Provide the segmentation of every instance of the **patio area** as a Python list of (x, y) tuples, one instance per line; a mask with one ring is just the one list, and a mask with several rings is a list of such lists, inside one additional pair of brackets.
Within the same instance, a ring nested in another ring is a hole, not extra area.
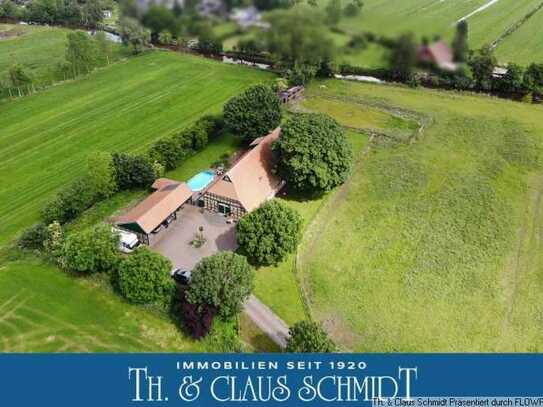
[[(185, 205), (183, 209), (178, 212), (177, 220), (170, 225), (167, 230), (162, 232), (163, 234), (160, 240), (151, 246), (151, 249), (160, 253), (171, 260), (174, 266), (183, 269), (191, 270), (201, 258), (209, 256), (219, 251), (229, 250), (232, 251), (237, 248), (234, 223), (228, 224), (225, 217), (219, 214), (206, 211), (202, 213), (202, 209), (191, 205)], [(206, 240), (205, 244), (198, 248), (191, 245), (200, 227), (203, 227), (203, 235)]]

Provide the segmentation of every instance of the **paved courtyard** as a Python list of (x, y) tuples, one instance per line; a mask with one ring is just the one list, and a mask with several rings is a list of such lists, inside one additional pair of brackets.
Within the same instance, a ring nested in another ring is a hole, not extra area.
[[(153, 244), (151, 248), (170, 259), (175, 267), (191, 270), (201, 258), (209, 256), (219, 251), (229, 250), (234, 251), (237, 247), (235, 232), (235, 224), (227, 224), (225, 217), (219, 214), (206, 211), (202, 212), (201, 208), (190, 205), (185, 205), (183, 209), (179, 211), (177, 220), (170, 225), (167, 230), (163, 231), (159, 241)], [(190, 244), (198, 231), (200, 226), (204, 227), (203, 234), (207, 241), (201, 248), (195, 248)]]

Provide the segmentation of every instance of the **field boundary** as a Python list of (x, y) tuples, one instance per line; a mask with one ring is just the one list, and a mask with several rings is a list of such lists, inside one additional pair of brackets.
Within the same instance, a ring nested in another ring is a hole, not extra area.
[(499, 44), (507, 38), (512, 35), (517, 31), (536, 14), (543, 8), (543, 2), (542, 2), (522, 18), (511, 26), (504, 32), (495, 40), (490, 44), (490, 48), (493, 50), (497, 48)]

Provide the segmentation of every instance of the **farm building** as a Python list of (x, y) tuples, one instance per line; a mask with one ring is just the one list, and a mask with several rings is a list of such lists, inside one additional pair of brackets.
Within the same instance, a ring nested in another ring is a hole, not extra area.
[(302, 97), (304, 92), (304, 87), (302, 86), (295, 86), (283, 91), (279, 92), (278, 95), (282, 103), (287, 103), (298, 99)]
[(158, 234), (162, 228), (177, 218), (177, 213), (185, 203), (191, 199), (193, 193), (186, 184), (164, 178), (160, 178), (155, 181), (152, 187), (155, 191), (151, 195), (127, 212), (126, 214), (116, 218), (115, 223), (119, 228), (133, 232), (137, 234), (140, 241), (144, 243), (149, 244), (156, 240)]
[(452, 71), (456, 70), (457, 66), (454, 62), (454, 58), (453, 51), (445, 41), (439, 41), (428, 45), (423, 45), (419, 47), (417, 54), (417, 58), (419, 62), (432, 64), (444, 70)]
[(281, 129), (277, 128), (268, 135), (254, 140), (247, 152), (217, 181), (208, 188), (199, 199), (198, 205), (212, 211), (221, 213), (227, 216), (238, 218), (255, 209), (267, 200), (273, 198), (278, 191), (284, 186), (284, 182), (273, 172), (274, 165), (272, 147), (273, 142), (279, 138)]

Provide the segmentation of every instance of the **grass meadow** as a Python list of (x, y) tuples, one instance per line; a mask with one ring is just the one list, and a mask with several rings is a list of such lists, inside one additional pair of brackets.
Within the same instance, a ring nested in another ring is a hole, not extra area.
[[(393, 2), (384, 0), (366, 0), (361, 15), (354, 17), (343, 17), (338, 27), (349, 34), (367, 31), (391, 37), (407, 32), (413, 32), (420, 38), (424, 35), (431, 39), (438, 35), (448, 41), (452, 40), (456, 21), (468, 15), (489, 2), (489, 0), (453, 0), (449, 1), (407, 0)], [(469, 41), (471, 49), (477, 49), (494, 41), (541, 3), (539, 0), (500, 0), (489, 7), (467, 18), (469, 25)], [(514, 62), (526, 65), (530, 62), (543, 62), (543, 53), (538, 29), (543, 21), (543, 11), (541, 10), (497, 47), (497, 54), (501, 62)], [(373, 45), (367, 49), (340, 56), (340, 60), (355, 65), (373, 68), (381, 66), (385, 63), (386, 53), (381, 47)], [(323, 7), (329, 2), (322, 0), (319, 2)]]
[(32, 76), (36, 84), (51, 81), (54, 76), (52, 72), (56, 65), (64, 61), (66, 41), (66, 36), (69, 31), (65, 29), (51, 27), (31, 26), (4, 24), (0, 24), (0, 36), (2, 33), (7, 37), (0, 40), (0, 79), (4, 79), (7, 75), (9, 67), (14, 63), (21, 64)]
[(206, 113), (218, 112), (227, 99), (253, 84), (269, 80), (269, 74), (247, 68), (222, 64), (202, 58), (165, 52), (153, 52), (112, 65), (81, 79), (45, 90), (31, 96), (0, 104), (0, 114), (3, 124), (0, 130), (0, 211), (0, 246), (11, 240), (23, 229), (38, 219), (40, 210), (58, 189), (78, 176), (85, 166), (86, 157), (93, 151), (142, 151), (157, 138), (175, 132), (188, 125)]
[(358, 161), (350, 181), (330, 197), (308, 227), (296, 259), (297, 272), (314, 318), (320, 320), (345, 349), (375, 352), (404, 351), (408, 352), (463, 351), (539, 351), (543, 350), (541, 288), (541, 198), (543, 194), (543, 175), (540, 158), (543, 127), (541, 107), (482, 97), (432, 91), (334, 81), (313, 84), (307, 94), (309, 104), (313, 98), (338, 100), (351, 104), (352, 110), (374, 108), (420, 115), (427, 123), (423, 133), (411, 144), (392, 138), (374, 139), (369, 154)]

